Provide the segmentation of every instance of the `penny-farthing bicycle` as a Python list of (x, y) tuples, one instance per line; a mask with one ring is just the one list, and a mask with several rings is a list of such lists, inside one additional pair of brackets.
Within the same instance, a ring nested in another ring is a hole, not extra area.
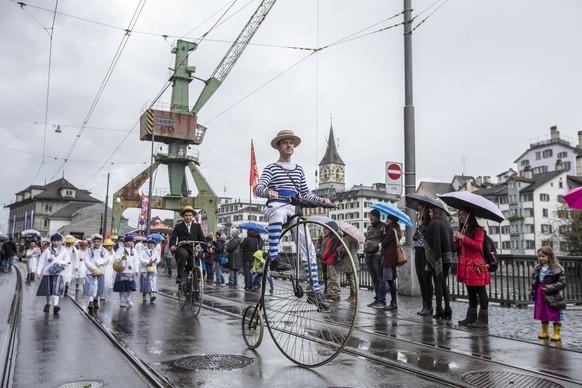
[[(289, 359), (299, 365), (306, 367), (317, 367), (326, 364), (341, 353), (350, 338), (356, 322), (358, 307), (359, 293), (355, 302), (340, 301), (331, 303), (329, 310), (323, 309), (316, 303), (310, 262), (316, 260), (314, 245), (309, 236), (316, 238), (331, 233), (338, 237), (344, 253), (344, 265), (356, 273), (354, 262), (348, 248), (339, 235), (327, 224), (310, 220), (303, 216), (302, 208), (326, 206), (320, 203), (309, 202), (295, 197), (285, 198), (297, 208), (296, 215), (284, 228), (279, 243), (279, 259), (290, 264), (294, 268), (286, 273), (273, 272), (275, 284), (273, 294), (265, 294), (267, 282), (268, 258), (263, 273), (260, 300), (254, 305), (248, 306), (243, 313), (242, 330), (244, 340), (249, 349), (256, 349), (261, 343), (263, 336), (265, 323), (272, 338), (279, 350)], [(319, 279), (324, 278), (320, 272)]]
[(186, 240), (177, 243), (176, 248), (185, 245), (190, 245), (192, 248), (192, 261), (193, 265), (192, 269), (186, 268), (184, 270), (183, 280), (181, 284), (179, 284), (177, 295), (180, 308), (182, 310), (188, 307), (194, 316), (198, 315), (202, 306), (204, 286), (203, 275), (202, 269), (199, 265), (199, 258), (196, 257), (196, 248), (201, 244), (206, 244), (205, 242)]

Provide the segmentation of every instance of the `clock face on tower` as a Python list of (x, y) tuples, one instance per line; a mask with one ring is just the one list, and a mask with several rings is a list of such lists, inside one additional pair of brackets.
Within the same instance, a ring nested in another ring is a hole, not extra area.
[(330, 174), (329, 167), (327, 166), (323, 166), (321, 169), (321, 182), (326, 182), (329, 180)]
[(345, 174), (344, 176), (344, 173), (343, 168), (339, 167), (338, 167), (336, 171), (335, 177), (336, 181), (341, 182), (343, 182)]

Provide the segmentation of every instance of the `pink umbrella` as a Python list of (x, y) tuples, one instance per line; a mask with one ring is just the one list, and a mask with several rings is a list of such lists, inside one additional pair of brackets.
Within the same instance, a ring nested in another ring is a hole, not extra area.
[(579, 187), (572, 190), (565, 195), (564, 194), (563, 198), (567, 203), (570, 208), (577, 209), (582, 209), (582, 187)]

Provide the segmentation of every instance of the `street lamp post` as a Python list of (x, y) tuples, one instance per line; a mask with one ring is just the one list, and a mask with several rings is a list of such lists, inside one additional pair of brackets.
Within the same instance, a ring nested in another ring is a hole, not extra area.
[(151, 146), (150, 165), (149, 178), (148, 201), (147, 211), (146, 228), (146, 235), (150, 235), (150, 226), (151, 214), (152, 202), (153, 182), (154, 160), (154, 149), (155, 135), (155, 131), (153, 128), (152, 131)]

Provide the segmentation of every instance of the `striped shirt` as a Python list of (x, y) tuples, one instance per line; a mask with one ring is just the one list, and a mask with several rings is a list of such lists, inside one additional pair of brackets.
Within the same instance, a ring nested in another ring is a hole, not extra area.
[(303, 168), (297, 164), (291, 163), (279, 163), (272, 163), (266, 166), (255, 188), (256, 195), (267, 199), (267, 191), (272, 190), (276, 191), (285, 190), (299, 191), (299, 196), (308, 200), (321, 201), (324, 199), (313, 194), (308, 188)]

